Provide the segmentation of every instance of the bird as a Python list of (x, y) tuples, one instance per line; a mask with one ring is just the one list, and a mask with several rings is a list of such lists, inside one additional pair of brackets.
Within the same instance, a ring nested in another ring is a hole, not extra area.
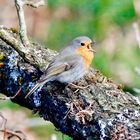
[(40, 87), (42, 88), (47, 82), (54, 81), (59, 81), (60, 83), (64, 83), (68, 84), (78, 80), (84, 76), (87, 72), (89, 69), (91, 64), (94, 57), (94, 53), (96, 52), (93, 48), (94, 45), (95, 47), (96, 42), (91, 40), (89, 37), (85, 36), (79, 36), (72, 40), (70, 44), (60, 51), (60, 53), (52, 60), (43, 74), (32, 89), (29, 91), (25, 97), (26, 98), (27, 98)]

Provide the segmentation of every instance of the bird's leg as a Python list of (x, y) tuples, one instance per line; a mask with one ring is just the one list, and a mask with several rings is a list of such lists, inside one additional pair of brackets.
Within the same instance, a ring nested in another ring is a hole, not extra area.
[(85, 89), (89, 87), (89, 85), (85, 86), (79, 86), (72, 83), (69, 83), (68, 86), (78, 89)]

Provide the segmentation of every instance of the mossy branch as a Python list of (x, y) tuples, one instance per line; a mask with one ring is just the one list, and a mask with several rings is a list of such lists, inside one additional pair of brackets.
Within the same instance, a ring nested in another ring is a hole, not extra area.
[[(0, 46), (0, 50), (1, 54), (0, 61), (0, 92), (9, 97), (15, 95), (18, 91), (19, 93), (12, 101), (16, 103), (32, 110), (37, 113), (46, 120), (51, 121), (56, 127), (60, 131), (70, 136), (76, 140), (111, 139), (113, 140), (118, 139), (123, 139), (140, 140), (140, 102), (139, 98), (133, 96), (129, 93), (124, 93), (120, 85), (116, 84), (104, 76), (99, 72), (91, 69), (87, 75), (76, 83), (77, 85), (82, 86), (89, 86), (85, 89), (76, 89), (72, 87), (56, 82), (56, 81), (48, 83), (39, 91), (36, 92), (26, 100), (25, 97), (30, 88), (32, 87), (42, 74), (42, 72), (46, 67), (50, 61), (57, 53), (53, 51), (48, 49), (44, 49), (40, 46), (34, 43), (29, 52), (33, 55), (37, 56), (34, 58), (38, 65), (38, 68), (34, 67), (30, 61), (25, 59), (25, 55), (21, 55), (20, 51), (22, 51), (22, 43), (17, 39), (20, 37), (15, 37), (13, 43), (13, 36), (15, 36), (13, 32), (10, 33), (8, 40), (2, 35), (3, 29), (5, 32), (9, 32), (9, 30), (0, 28), (0, 39), (1, 37)], [(18, 46), (18, 52), (16, 46), (14, 45)], [(34, 51), (31, 49), (34, 48)]]

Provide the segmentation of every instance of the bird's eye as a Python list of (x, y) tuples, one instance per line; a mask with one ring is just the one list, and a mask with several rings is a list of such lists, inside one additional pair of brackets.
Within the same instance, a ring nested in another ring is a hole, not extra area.
[(81, 43), (81, 46), (85, 46), (85, 43)]

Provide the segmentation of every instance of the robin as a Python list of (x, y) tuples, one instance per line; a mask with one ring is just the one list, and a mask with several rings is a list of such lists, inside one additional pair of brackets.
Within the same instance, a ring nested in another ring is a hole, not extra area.
[(88, 37), (84, 36), (80, 36), (80, 37), (75, 38), (69, 45), (62, 50), (60, 52), (52, 61), (47, 68), (44, 73), (40, 78), (40, 79), (31, 90), (25, 97), (26, 98), (34, 92), (40, 87), (43, 87), (44, 84), (50, 81), (58, 81), (62, 83), (68, 83), (68, 84), (78, 80), (79, 79), (85, 75), (89, 68), (93, 58), (94, 58), (94, 52), (93, 47), (95, 44), (95, 42), (91, 42), (93, 41)]

